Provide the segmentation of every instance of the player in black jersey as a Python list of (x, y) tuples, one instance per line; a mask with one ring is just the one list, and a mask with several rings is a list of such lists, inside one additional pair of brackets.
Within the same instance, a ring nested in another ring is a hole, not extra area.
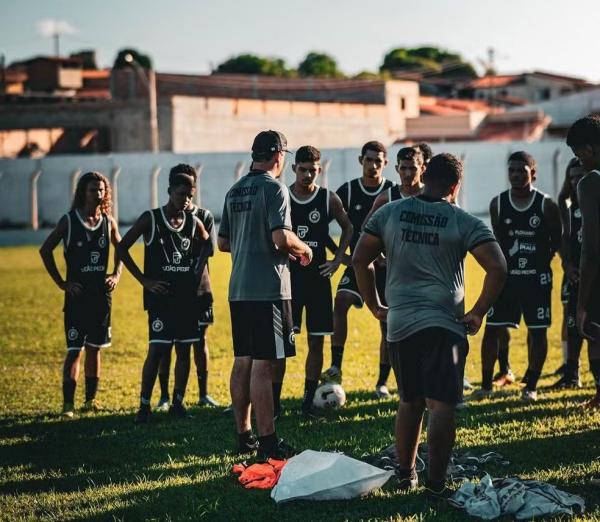
[[(208, 264), (208, 257), (212, 256), (216, 248), (216, 239), (214, 227), (214, 218), (211, 212), (207, 209), (199, 207), (192, 203), (184, 211), (199, 219), (210, 236), (210, 242), (205, 243), (205, 256), (206, 262), (202, 261), (203, 266), (196, 266), (201, 275), (198, 287), (196, 309), (198, 316), (198, 332), (199, 340), (193, 343), (193, 350), (199, 389), (198, 406), (218, 407), (218, 403), (208, 394), (208, 375), (209, 351), (206, 339), (206, 332), (209, 325), (213, 324), (213, 297)], [(158, 374), (161, 392), (161, 396), (157, 406), (158, 411), (167, 411), (169, 407), (169, 379), (172, 349), (168, 349), (161, 360)], [(197, 173), (193, 166), (185, 164), (178, 164), (169, 171), (169, 184), (177, 174), (184, 174), (193, 178), (196, 183)]]
[[(135, 421), (142, 424), (148, 421), (150, 413), (150, 401), (160, 361), (174, 343), (176, 352), (175, 379), (172, 404), (168, 413), (178, 417), (185, 417), (186, 411), (182, 403), (189, 375), (191, 343), (199, 341), (198, 320), (196, 309), (198, 281), (198, 264), (202, 259), (201, 249), (211, 238), (200, 220), (185, 212), (192, 200), (195, 189), (193, 177), (178, 173), (169, 183), (169, 200), (165, 206), (144, 212), (125, 235), (119, 245), (119, 252), (126, 267), (144, 288), (144, 308), (148, 311), (149, 333), (149, 350), (143, 367), (140, 406)], [(129, 253), (129, 248), (143, 235), (145, 245), (143, 274)]]
[(565, 192), (570, 200), (570, 206), (567, 210), (567, 218), (563, 220), (563, 237), (561, 253), (565, 282), (560, 292), (566, 294), (567, 300), (565, 307), (563, 326), (566, 330), (567, 348), (565, 367), (560, 378), (552, 387), (556, 388), (563, 387), (577, 388), (582, 386), (579, 375), (579, 358), (583, 339), (577, 330), (576, 323), (576, 309), (578, 290), (579, 264), (581, 256), (582, 229), (582, 218), (577, 197), (577, 185), (585, 173), (578, 159), (573, 158), (567, 167), (565, 184), (570, 188), (560, 192)]
[[(100, 375), (100, 349), (111, 345), (110, 317), (111, 313), (111, 294), (119, 281), (122, 265), (115, 250), (113, 274), (108, 275), (109, 243), (117, 244), (120, 239), (117, 225), (111, 214), (111, 193), (108, 179), (98, 172), (89, 172), (81, 176), (77, 184), (71, 210), (61, 218), (40, 249), (40, 253), (47, 272), (60, 289), (65, 292), (64, 317), (67, 351), (63, 369), (63, 416), (70, 419), (74, 414), (74, 399), (82, 351), (85, 347), (85, 403), (82, 410), (95, 411), (99, 409), (99, 405), (95, 399)], [(53, 251), (62, 240), (67, 268), (66, 280), (62, 279), (55, 262)]]
[[(386, 147), (382, 143), (375, 141), (370, 141), (363, 145), (358, 161), (362, 168), (362, 176), (347, 182), (340, 186), (336, 192), (340, 199), (353, 227), (353, 235), (349, 245), (352, 253), (360, 234), (363, 223), (375, 200), (378, 195), (391, 187), (393, 183), (383, 177), (383, 170), (388, 163)], [(347, 335), (347, 316), (351, 306), (363, 307), (363, 300), (358, 289), (352, 266), (347, 266), (338, 286), (334, 304), (334, 331), (331, 348), (332, 358), (331, 367), (321, 375), (321, 379), (341, 382), (343, 353)], [(385, 336), (380, 342), (385, 342)]]
[[(365, 220), (365, 224), (372, 214), (382, 206), (390, 202), (420, 194), (423, 186), (422, 178), (426, 165), (422, 149), (415, 147), (405, 147), (398, 150), (396, 169), (400, 177), (400, 184), (394, 185), (387, 190), (380, 193), (376, 198)], [(387, 382), (391, 369), (386, 338), (386, 322), (381, 322), (382, 337), (380, 347), (380, 363), (379, 374), (375, 389), (376, 397), (381, 398), (389, 398), (391, 395), (387, 387)], [(385, 291), (386, 269), (385, 258), (380, 258), (375, 263), (377, 289), (381, 303), (386, 306)]]
[(551, 323), (551, 300), (552, 274), (550, 263), (553, 256), (560, 248), (562, 230), (559, 209), (551, 199), (533, 187), (536, 177), (536, 164), (534, 158), (526, 152), (520, 151), (510, 155), (508, 162), (508, 176), (511, 188), (494, 198), (490, 204), (490, 214), (493, 230), (507, 260), (508, 279), (500, 297), (489, 311), (481, 349), (482, 365), (482, 388), (472, 394), (472, 400), (484, 398), (491, 394), (494, 365), (498, 355), (498, 343), (501, 330), (507, 327), (517, 328), (522, 315), (528, 328), (528, 368), (526, 372), (526, 384), (521, 396), (526, 401), (537, 400), (537, 385), (547, 354), (547, 329)]
[[(301, 412), (306, 415), (314, 415), (312, 405), (323, 363), (323, 352), (324, 336), (333, 335), (332, 297), (330, 277), (338, 270), (353, 233), (353, 228), (340, 200), (335, 193), (317, 185), (316, 180), (321, 171), (321, 155), (319, 150), (311, 146), (303, 146), (296, 151), (295, 162), (292, 168), (296, 176), (295, 183), (290, 186), (291, 217), (293, 230), (300, 239), (310, 246), (313, 252), (313, 263), (304, 267), (297, 261), (290, 262), (290, 268), (292, 291), (292, 310), (295, 333), (301, 332), (302, 314), (306, 309), (306, 323), (308, 338), (308, 350), (305, 368), (305, 386)], [(326, 245), (329, 234), (329, 223), (334, 218), (341, 228), (341, 238), (333, 260), (327, 261)]]
[(577, 306), (577, 324), (580, 334), (588, 339), (588, 349), (590, 365), (596, 384), (596, 396), (585, 405), (589, 408), (600, 408), (600, 273), (598, 260), (600, 256), (600, 116), (592, 115), (576, 121), (569, 130), (567, 137), (567, 144), (579, 159), (586, 173), (579, 183), (577, 189), (578, 199), (582, 215), (582, 243)]

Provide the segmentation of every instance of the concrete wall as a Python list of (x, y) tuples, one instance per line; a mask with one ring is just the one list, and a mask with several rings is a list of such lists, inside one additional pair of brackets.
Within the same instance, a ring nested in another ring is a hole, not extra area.
[[(247, 169), (251, 160), (248, 153), (231, 152), (223, 153), (171, 154), (128, 154), (63, 156), (47, 157), (40, 160), (19, 159), (15, 160), (0, 160), (0, 224), (28, 224), (30, 216), (29, 191), (31, 173), (39, 168), (43, 172), (39, 180), (39, 218), (41, 224), (54, 224), (69, 207), (71, 199), (71, 177), (74, 170), (98, 170), (108, 175), (117, 167), (121, 168), (118, 186), (119, 217), (122, 223), (131, 223), (145, 210), (151, 206), (150, 178), (153, 168), (161, 167), (158, 183), (159, 205), (166, 201), (168, 168), (180, 162), (204, 165), (200, 181), (201, 202), (218, 217), (221, 213), (225, 193), (233, 183), (235, 166), (242, 161)], [(509, 154), (517, 150), (528, 150), (538, 161), (538, 187), (555, 197), (560, 187), (566, 166), (572, 154), (562, 142), (552, 142), (528, 143), (516, 142), (497, 144), (492, 143), (460, 142), (433, 145), (434, 153), (449, 152), (464, 157), (466, 174), (460, 200), (461, 205), (469, 211), (486, 216), (490, 198), (508, 187), (506, 172), (506, 161)], [(359, 176), (361, 172), (358, 162), (359, 149), (323, 149), (323, 158), (332, 162), (327, 178), (329, 188), (335, 189), (344, 181)], [(398, 176), (394, 169), (395, 156), (400, 144), (389, 149), (390, 163), (385, 172), (386, 177), (397, 182)], [(292, 170), (287, 165), (284, 175), (285, 183), (293, 182)], [(557, 152), (559, 153), (556, 170), (553, 163)], [(294, 147), (297, 142), (289, 142)]]

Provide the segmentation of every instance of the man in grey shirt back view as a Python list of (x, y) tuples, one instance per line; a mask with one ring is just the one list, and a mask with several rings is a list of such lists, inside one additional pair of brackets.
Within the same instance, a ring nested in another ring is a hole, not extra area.
[[(423, 176), (424, 188), (421, 195), (388, 203), (375, 212), (366, 224), (353, 255), (353, 263), (359, 287), (368, 307), (377, 318), (388, 322), (387, 334), (390, 356), (401, 398), (396, 419), (396, 445), (399, 467), (396, 471), (400, 489), (409, 489), (417, 485), (415, 461), (424, 410), (429, 409), (428, 437), (429, 457), (427, 488), (434, 496), (446, 496), (445, 475), (455, 436), (455, 406), (461, 401), (465, 360), (468, 351), (467, 334), (474, 335), (479, 330), (483, 317), (502, 289), (506, 275), (506, 262), (491, 230), (480, 220), (452, 204), (459, 190), (463, 170), (462, 163), (451, 154), (441, 154), (432, 158)], [(486, 272), (482, 291), (474, 307), (466, 315), (464, 309), (464, 259), (469, 251)], [(389, 309), (379, 304), (371, 263), (384, 251), (387, 259), (387, 272), (385, 294)]]
[[(312, 258), (312, 250), (291, 231), (288, 188), (277, 181), (283, 168), (287, 144), (285, 136), (280, 132), (269, 130), (257, 134), (252, 147), (252, 170), (232, 187), (226, 195), (219, 232), (218, 243), (220, 250), (231, 252), (233, 264), (229, 287), (229, 295), (234, 353), (235, 357), (230, 380), (230, 387), (238, 437), (238, 452), (245, 453), (258, 449), (259, 460), (271, 458), (288, 458), (294, 450), (279, 440), (275, 431), (272, 380), (272, 363), (295, 355), (291, 304), (291, 289), (288, 256), (299, 258), (302, 264), (309, 264)], [(250, 409), (251, 403), (255, 413), (259, 437), (257, 441), (251, 430)]]

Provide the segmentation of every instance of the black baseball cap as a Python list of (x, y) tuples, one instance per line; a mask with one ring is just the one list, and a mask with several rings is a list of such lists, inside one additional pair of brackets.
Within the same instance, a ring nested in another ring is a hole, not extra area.
[(255, 138), (252, 147), (252, 152), (261, 154), (268, 153), (272, 153), (282, 151), (282, 152), (291, 153), (287, 148), (287, 138), (280, 132), (272, 130), (268, 130), (266, 131), (261, 131)]

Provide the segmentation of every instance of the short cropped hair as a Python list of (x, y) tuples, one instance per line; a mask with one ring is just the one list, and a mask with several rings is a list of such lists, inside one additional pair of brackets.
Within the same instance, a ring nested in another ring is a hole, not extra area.
[(422, 153), (424, 158), (424, 162), (427, 163), (430, 161), (433, 156), (433, 153), (431, 148), (427, 143), (423, 142), (416, 144), (417, 148), (421, 150)]
[(301, 147), (297, 149), (295, 156), (295, 163), (310, 162), (314, 163), (319, 162), (321, 158), (321, 154), (318, 148), (308, 145)]
[(180, 163), (171, 168), (169, 174), (169, 184), (171, 184), (172, 179), (178, 174), (184, 174), (192, 177), (195, 182), (197, 178), (197, 173), (195, 168), (188, 164)]
[(519, 161), (524, 163), (528, 166), (533, 170), (536, 169), (537, 164), (535, 160), (532, 155), (524, 151), (518, 151), (511, 154), (508, 159), (508, 162), (513, 161)]
[(435, 183), (448, 188), (460, 182), (463, 176), (463, 164), (459, 158), (449, 153), (442, 153), (433, 157), (429, 163), (424, 174), (424, 179), (426, 183)]
[(570, 128), (567, 135), (567, 145), (572, 148), (578, 148), (587, 145), (596, 145), (600, 144), (600, 115), (593, 114), (577, 120)]
[(169, 188), (175, 188), (179, 186), (184, 186), (188, 188), (195, 188), (196, 184), (195, 182), (195, 178), (192, 178), (189, 174), (181, 173), (176, 173), (175, 175), (169, 178)]
[(369, 141), (362, 146), (361, 153), (361, 158), (365, 155), (368, 150), (374, 151), (378, 153), (381, 152), (387, 159), (387, 150), (384, 144), (378, 141)]
[(423, 164), (425, 161), (424, 156), (422, 152), (419, 148), (415, 147), (403, 147), (398, 151), (397, 156), (397, 161), (398, 165), (402, 160), (411, 160), (415, 159), (420, 160)]

